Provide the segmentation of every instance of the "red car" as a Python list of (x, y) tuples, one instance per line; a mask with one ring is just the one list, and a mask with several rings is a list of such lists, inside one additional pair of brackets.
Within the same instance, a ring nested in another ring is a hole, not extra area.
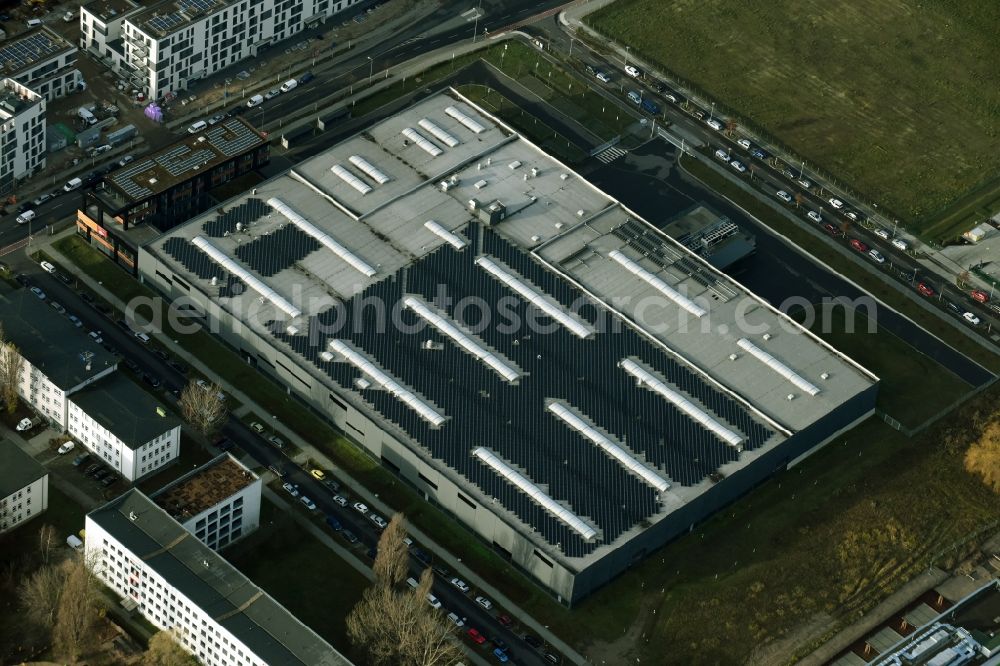
[(868, 251), (869, 247), (859, 239), (851, 238), (850, 243), (851, 247), (860, 253), (864, 253)]
[(506, 614), (502, 614), (497, 619), (498, 623), (502, 626), (507, 627), (512, 626), (513, 622), (512, 618)]
[(480, 646), (486, 642), (486, 638), (475, 628), (470, 628), (467, 633), (468, 637), (474, 642)]
[(931, 297), (935, 295), (935, 290), (930, 286), (923, 282), (919, 282), (917, 285), (917, 291), (922, 295), (927, 297)]
[(973, 290), (970, 294), (971, 298), (976, 301), (980, 303), (986, 303), (990, 300), (989, 295), (985, 292), (981, 290)]
[(826, 232), (832, 236), (836, 237), (841, 235), (840, 230), (832, 224), (828, 223), (824, 224), (823, 228)]

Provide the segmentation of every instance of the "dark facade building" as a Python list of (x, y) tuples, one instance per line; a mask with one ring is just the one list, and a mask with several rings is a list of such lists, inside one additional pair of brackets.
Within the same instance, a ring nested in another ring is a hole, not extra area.
[(267, 139), (241, 117), (233, 117), (211, 126), (155, 153), (133, 161), (110, 173), (94, 187), (84, 193), (82, 209), (78, 210), (77, 231), (92, 245), (134, 275), (139, 244), (208, 209), (213, 203), (212, 190), (269, 163), (269, 145)]

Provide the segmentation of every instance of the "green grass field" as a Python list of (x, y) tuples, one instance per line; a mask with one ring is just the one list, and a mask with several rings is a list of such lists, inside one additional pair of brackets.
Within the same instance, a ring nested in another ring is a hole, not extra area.
[(906, 0), (826, 2), (822, 0), (753, 0), (737, 3), (726, 0), (620, 0), (589, 17), (592, 26), (708, 96), (867, 199), (913, 222), (912, 229), (931, 228), (949, 205), (984, 182), (989, 190), (1000, 193), (1000, 43), (996, 38), (1000, 17), (1000, 3), (971, 0)]

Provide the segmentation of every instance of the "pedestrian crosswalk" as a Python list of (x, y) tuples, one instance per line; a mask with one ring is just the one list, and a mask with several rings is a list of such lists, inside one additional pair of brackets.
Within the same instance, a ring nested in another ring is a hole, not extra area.
[(627, 154), (626, 150), (613, 146), (602, 151), (595, 156), (598, 160), (606, 164), (611, 162)]

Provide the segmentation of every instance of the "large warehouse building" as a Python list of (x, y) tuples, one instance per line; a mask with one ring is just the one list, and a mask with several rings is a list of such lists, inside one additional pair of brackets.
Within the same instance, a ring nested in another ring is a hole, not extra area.
[(144, 280), (172, 298), (185, 298), (204, 309), (221, 336), (250, 362), (288, 386), (385, 464), (567, 603), (580, 599), (653, 550), (873, 412), (879, 380), (453, 91), (430, 98), (143, 246), (138, 266)]

